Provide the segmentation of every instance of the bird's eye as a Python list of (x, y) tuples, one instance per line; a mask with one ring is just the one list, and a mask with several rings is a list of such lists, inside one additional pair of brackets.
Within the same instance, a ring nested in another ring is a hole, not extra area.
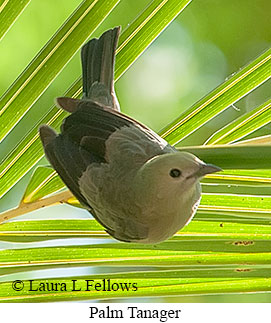
[(182, 172), (178, 169), (174, 168), (175, 169), (171, 169), (169, 174), (170, 174), (171, 177), (176, 178), (181, 176)]

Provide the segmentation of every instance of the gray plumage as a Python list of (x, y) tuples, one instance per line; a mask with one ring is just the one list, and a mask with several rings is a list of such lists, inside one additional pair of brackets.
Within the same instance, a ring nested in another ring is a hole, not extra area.
[(118, 41), (120, 31), (120, 27), (106, 32), (98, 39), (93, 39), (83, 46), (81, 52), (82, 69), (83, 87), (83, 98), (92, 100), (100, 103), (106, 106), (108, 106), (118, 111), (120, 110), (118, 101), (115, 94), (114, 87), (114, 71), (115, 53)]
[(98, 39), (91, 40), (82, 49), (83, 89), (84, 95), (82, 100), (67, 98), (58, 98), (57, 102), (60, 107), (71, 113), (64, 121), (59, 135), (55, 133), (53, 129), (45, 125), (40, 127), (40, 135), (47, 158), (70, 190), (79, 201), (105, 228), (107, 232), (118, 240), (145, 243), (155, 243), (160, 242), (170, 237), (190, 221), (196, 210), (200, 200), (201, 192), (199, 179), (207, 173), (218, 171), (217, 167), (205, 164), (196, 157), (188, 153), (179, 152), (147, 127), (120, 112), (113, 85), (114, 58), (120, 29), (116, 28), (106, 32)]

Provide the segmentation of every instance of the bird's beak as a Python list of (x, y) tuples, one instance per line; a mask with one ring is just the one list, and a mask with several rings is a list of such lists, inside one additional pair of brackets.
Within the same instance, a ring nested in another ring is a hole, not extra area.
[(209, 174), (221, 171), (223, 170), (219, 167), (211, 164), (201, 164), (200, 168), (195, 174), (194, 172), (194, 176), (198, 177), (202, 177), (208, 174)]

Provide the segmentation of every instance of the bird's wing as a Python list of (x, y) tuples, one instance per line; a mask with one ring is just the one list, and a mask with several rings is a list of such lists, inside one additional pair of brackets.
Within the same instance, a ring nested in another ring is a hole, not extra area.
[(94, 161), (101, 163), (114, 162), (122, 158), (124, 153), (128, 163), (132, 163), (134, 157), (137, 156), (136, 161), (141, 165), (154, 156), (167, 152), (172, 152), (173, 148), (155, 133), (145, 126), (131, 118), (117, 111), (90, 101), (78, 100), (78, 107), (72, 114), (65, 119), (61, 127), (62, 134), (66, 136), (88, 153), (92, 155), (90, 163)]
[(53, 129), (46, 125), (40, 126), (40, 135), (43, 145), (46, 156), (49, 161), (60, 177), (66, 185), (83, 206), (90, 210), (91, 208), (85, 198), (81, 193), (79, 187), (78, 182), (83, 172), (87, 167), (89, 163), (89, 158), (92, 158), (88, 153), (75, 143), (67, 136), (61, 134), (57, 135)]

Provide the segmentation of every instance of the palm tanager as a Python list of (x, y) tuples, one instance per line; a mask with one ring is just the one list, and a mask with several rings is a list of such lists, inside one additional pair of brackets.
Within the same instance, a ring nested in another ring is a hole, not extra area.
[(153, 244), (161, 242), (169, 238), (186, 225), (193, 217), (199, 204), (201, 196), (201, 189), (200, 180), (204, 175), (220, 171), (219, 167), (205, 163), (192, 154), (185, 152), (179, 152), (146, 126), (120, 112), (119, 105), (114, 89), (114, 65), (117, 44), (121, 28), (117, 27), (107, 31), (98, 39), (92, 39), (82, 47), (81, 53), (83, 76), (83, 99), (77, 99), (65, 97), (56, 98), (57, 105), (70, 113), (61, 126), (61, 133), (57, 134), (53, 129), (46, 125), (40, 126), (40, 134), (46, 157), (69, 189), (79, 201), (83, 207), (87, 209), (112, 237), (120, 241)]

